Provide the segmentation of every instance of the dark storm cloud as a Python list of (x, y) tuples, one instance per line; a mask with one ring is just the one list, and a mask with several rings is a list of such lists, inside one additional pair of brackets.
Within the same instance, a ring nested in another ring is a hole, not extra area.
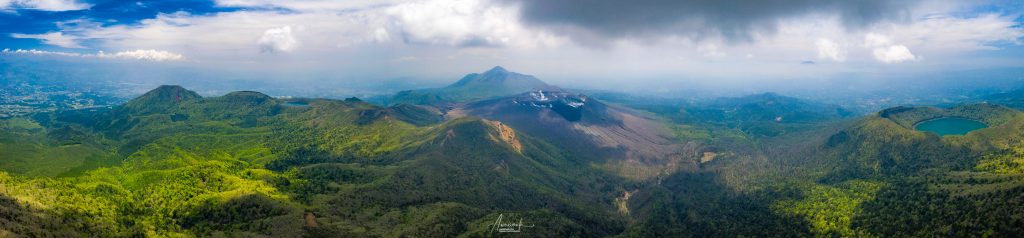
[[(773, 33), (780, 19), (814, 13), (837, 15), (847, 28), (857, 28), (869, 25), (880, 20), (898, 20), (907, 18), (907, 8), (918, 0), (706, 0), (522, 0), (517, 2), (521, 4), (523, 21), (531, 25), (544, 27), (567, 34), (584, 41), (612, 38), (638, 38), (642, 39), (653, 36), (674, 35), (696, 38), (719, 36), (730, 42), (740, 42), (750, 40), (755, 33)], [(512, 4), (514, 0), (506, 0)]]

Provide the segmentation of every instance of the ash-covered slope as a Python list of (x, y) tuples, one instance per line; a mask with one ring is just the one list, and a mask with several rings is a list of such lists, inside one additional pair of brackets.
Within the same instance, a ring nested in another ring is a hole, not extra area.
[(598, 160), (627, 160), (657, 163), (680, 157), (681, 145), (672, 141), (667, 129), (662, 123), (630, 109), (609, 105), (581, 94), (577, 94), (564, 91), (548, 91), (538, 90), (513, 96), (469, 103), (455, 110), (454, 114), (465, 114), (503, 122), (524, 133), (554, 143), (582, 157)]

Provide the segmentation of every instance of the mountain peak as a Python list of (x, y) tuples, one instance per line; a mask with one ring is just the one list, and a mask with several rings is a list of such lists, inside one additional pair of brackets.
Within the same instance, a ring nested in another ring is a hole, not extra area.
[(533, 76), (512, 72), (500, 66), (496, 66), (486, 72), (468, 74), (461, 79), (454, 83), (442, 88), (402, 92), (392, 98), (392, 104), (402, 103), (426, 105), (443, 104), (447, 102), (463, 102), (502, 96), (510, 96), (532, 91), (541, 90), (547, 91), (557, 89), (557, 87), (549, 85)]
[(161, 85), (156, 88), (151, 90), (144, 94), (148, 94), (152, 95), (155, 94), (168, 93), (173, 93), (190, 91), (179, 85)]
[(510, 72), (504, 68), (500, 66), (496, 66), (486, 72), (487, 73), (505, 73)]
[(127, 108), (137, 112), (145, 113), (162, 111), (167, 109), (182, 102), (198, 100), (202, 98), (200, 95), (194, 92), (177, 85), (162, 85), (136, 98), (131, 100), (124, 105)]
[(550, 86), (532, 76), (511, 72), (500, 66), (495, 67), (481, 74), (475, 73), (466, 75), (464, 78), (446, 88), (480, 87), (489, 88), (497, 87), (498, 88), (510, 88), (514, 89), (509, 95), (516, 94), (532, 90), (549, 88)]
[(270, 96), (260, 92), (252, 91), (234, 91), (236, 92), (231, 92), (223, 96), (233, 98), (249, 98), (265, 100), (268, 99), (273, 99)]
[(177, 102), (184, 101), (192, 100), (202, 98), (198, 94), (183, 87), (176, 85), (162, 85), (150, 91), (135, 99), (162, 99), (173, 100)]

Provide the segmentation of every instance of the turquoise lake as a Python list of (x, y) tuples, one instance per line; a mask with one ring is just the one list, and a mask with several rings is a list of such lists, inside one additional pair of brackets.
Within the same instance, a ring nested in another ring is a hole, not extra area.
[(971, 131), (988, 127), (987, 125), (979, 121), (962, 118), (946, 117), (948, 118), (942, 118), (930, 120), (919, 123), (915, 127), (915, 129), (921, 131), (927, 131), (935, 133), (940, 136), (951, 135), (963, 135)]

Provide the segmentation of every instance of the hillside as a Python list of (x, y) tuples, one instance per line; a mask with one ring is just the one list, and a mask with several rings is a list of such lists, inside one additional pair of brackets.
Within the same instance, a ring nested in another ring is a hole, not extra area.
[[(819, 146), (803, 151), (800, 156), (783, 156), (784, 163), (794, 166), (785, 170), (811, 175), (807, 181), (796, 183), (812, 192), (817, 190), (826, 193), (784, 202), (794, 213), (846, 221), (844, 223), (812, 224), (826, 231), (844, 234), (873, 234), (881, 236), (929, 236), (954, 234), (958, 236), (985, 233), (1004, 235), (1019, 234), (1022, 230), (1016, 224), (1024, 224), (1024, 217), (1013, 215), (1022, 211), (1018, 204), (1024, 203), (1019, 196), (1024, 189), (1024, 174), (1012, 172), (1021, 165), (1011, 158), (1024, 146), (1021, 142), (1024, 114), (1005, 107), (987, 104), (968, 104), (945, 109), (930, 107), (899, 107), (887, 109), (865, 117), (818, 141)], [(932, 133), (914, 130), (913, 124), (938, 117), (965, 117), (985, 122), (989, 127), (958, 136), (938, 136)], [(815, 210), (817, 205), (836, 206), (849, 206), (849, 202), (858, 205), (827, 213)], [(946, 218), (957, 217), (953, 223)], [(848, 204), (832, 205), (840, 202)]]
[[(34, 159), (2, 164), (7, 209), (57, 216), (92, 217), (77, 223), (56, 223), (43, 220), (21, 223), (15, 234), (54, 234), (58, 236), (215, 235), (292, 237), (305, 236), (398, 236), (417, 235), (446, 236), (489, 232), (488, 226), (500, 214), (517, 214), (544, 223), (547, 229), (538, 231), (551, 236), (606, 236), (620, 232), (624, 224), (608, 201), (618, 183), (597, 169), (590, 170), (554, 146), (521, 134), (498, 122), (467, 118), (439, 123), (440, 114), (416, 107), (402, 106), (382, 108), (356, 100), (301, 99), (304, 104), (292, 104), (255, 92), (236, 92), (221, 96), (178, 101), (157, 108), (117, 107), (107, 110), (70, 111), (36, 116), (38, 121), (8, 121), (3, 132), (30, 135), (17, 141), (1, 140), (0, 145), (28, 144), (53, 151), (69, 143), (92, 149), (95, 155), (68, 159), (95, 166), (75, 167), (75, 173), (60, 172), (52, 158), (23, 152)], [(162, 87), (145, 95), (176, 95), (168, 92), (188, 93), (175, 87)], [(22, 167), (50, 169), (55, 172), (36, 172)], [(10, 161), (15, 154), (4, 152), (2, 161)], [(54, 196), (59, 193), (72, 193), (76, 196)], [(116, 163), (102, 162), (110, 156)], [(58, 174), (66, 174), (64, 178), (51, 178)]]
[(514, 95), (530, 91), (558, 89), (555, 87), (547, 84), (533, 76), (508, 71), (499, 65), (485, 72), (468, 74), (453, 84), (440, 88), (401, 91), (388, 100), (388, 104), (392, 105), (401, 104), (429, 105), (442, 107), (448, 103), (466, 102), (495, 97)]
[[(1019, 225), (1024, 223), (1021, 194), (1024, 190), (1024, 173), (1020, 173), (1024, 114), (1004, 107), (976, 103), (945, 109), (927, 107), (901, 107), (889, 109), (851, 121), (840, 121), (818, 129), (784, 135), (756, 142), (762, 149), (746, 159), (717, 160), (701, 165), (701, 171), (675, 173), (654, 184), (638, 188), (630, 194), (629, 207), (637, 225), (628, 227), (625, 236), (663, 237), (755, 236), (766, 234), (789, 236), (904, 237), (987, 234), (1013, 236), (1022, 232)], [(913, 130), (913, 125), (921, 120), (947, 116), (970, 116), (991, 126), (964, 135), (939, 137), (931, 133)]]
[(202, 98), (199, 94), (181, 87), (179, 86), (167, 85), (163, 85), (127, 102), (122, 108), (128, 110), (139, 113), (150, 113), (169, 109), (181, 103), (194, 101)]
[[(3, 234), (70, 237), (153, 236), (321, 237), (492, 236), (496, 219), (523, 219), (533, 237), (721, 237), (777, 235), (786, 236), (966, 236), (988, 232), (999, 237), (1019, 234), (1024, 223), (1021, 195), (1024, 190), (1024, 113), (998, 105), (974, 104), (946, 108), (895, 107), (849, 121), (837, 114), (782, 124), (798, 129), (769, 137), (757, 137), (720, 124), (687, 123), (563, 90), (541, 90), (461, 103), (443, 115), (437, 108), (402, 104), (383, 108), (357, 99), (277, 99), (258, 92), (243, 91), (205, 98), (180, 87), (162, 86), (122, 106), (41, 113), (29, 118), (0, 119), (0, 209), (10, 216), (0, 217)], [(779, 121), (755, 115), (774, 115), (784, 108), (818, 108), (807, 113), (831, 111), (763, 95), (716, 105), (720, 108), (758, 108), (720, 119), (774, 124)], [(918, 122), (941, 117), (966, 117), (990, 126), (961, 136), (941, 136), (913, 129)]]

